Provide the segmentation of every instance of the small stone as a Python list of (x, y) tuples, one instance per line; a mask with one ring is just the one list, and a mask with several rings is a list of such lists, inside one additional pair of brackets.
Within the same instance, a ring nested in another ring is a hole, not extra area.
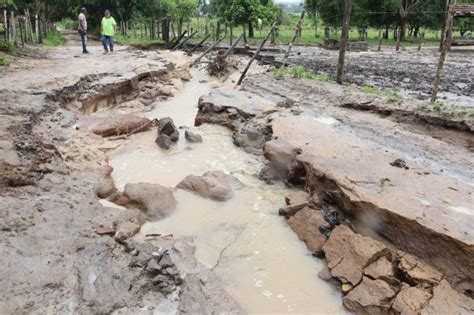
[(96, 233), (99, 235), (105, 235), (114, 236), (116, 233), (117, 232), (116, 229), (113, 228), (99, 227), (96, 229)]
[(198, 134), (192, 132), (188, 130), (186, 130), (185, 133), (185, 138), (188, 142), (195, 143), (199, 143), (203, 142), (202, 136)]
[(164, 268), (166, 268), (174, 266), (174, 265), (169, 255), (167, 254), (163, 256), (159, 262), (159, 266), (160, 265)]
[(340, 289), (342, 293), (346, 294), (353, 289), (353, 286), (351, 284), (347, 283), (341, 285)]
[(306, 207), (308, 204), (308, 202), (302, 202), (304, 203), (295, 204), (280, 208), (279, 210), (279, 214), (288, 218), (294, 215), (299, 211)]
[(173, 142), (170, 138), (170, 137), (164, 134), (160, 134), (156, 139), (155, 142), (160, 148), (168, 150), (173, 144)]
[(114, 237), (119, 241), (123, 241), (133, 236), (137, 233), (138, 233), (140, 229), (140, 225), (135, 220), (133, 221), (127, 221), (119, 225), (117, 232)]
[(399, 261), (398, 267), (414, 282), (422, 285), (425, 287), (431, 287), (439, 283), (442, 279), (443, 275), (435, 269), (420, 259), (416, 257), (401, 251), (397, 251), (397, 257)]

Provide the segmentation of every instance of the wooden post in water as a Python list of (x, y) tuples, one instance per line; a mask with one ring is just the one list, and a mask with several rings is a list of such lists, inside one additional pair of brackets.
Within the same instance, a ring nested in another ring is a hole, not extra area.
[(276, 20), (272, 25), (267, 35), (258, 48), (254, 55), (248, 63), (246, 67), (242, 73), (238, 81), (237, 86), (240, 86), (245, 76), (254, 60), (257, 58), (260, 52), (267, 41), (272, 34), (277, 24)]
[(443, 43), (438, 63), (436, 73), (433, 84), (431, 98), (431, 103), (436, 102), (438, 90), (441, 79), (441, 75), (448, 50), (450, 45), (453, 22), (454, 9), (453, 5), (450, 5), (448, 11), (445, 30), (443, 38)]
[(291, 51), (293, 45), (300, 32), (301, 27), (305, 14), (305, 9), (303, 9), (300, 16), (300, 19), (299, 19), (295, 28), (295, 32), (293, 37), (288, 46), (288, 48), (284, 56), (283, 61), (284, 66), (286, 66), (287, 63), (286, 63)]
[(337, 83), (342, 84), (343, 78), (344, 65), (345, 59), (346, 45), (349, 33), (350, 13), (351, 15), (352, 0), (345, 0), (344, 14), (343, 19), (343, 25), (341, 35), (340, 47), (338, 64), (336, 80)]

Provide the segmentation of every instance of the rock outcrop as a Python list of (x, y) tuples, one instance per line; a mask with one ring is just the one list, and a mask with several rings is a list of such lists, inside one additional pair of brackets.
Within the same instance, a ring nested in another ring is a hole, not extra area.
[(312, 209), (308, 207), (304, 207), (304, 208), (288, 219), (287, 224), (288, 223), (298, 236), (300, 240), (304, 241), (310, 252), (314, 254), (320, 252), (326, 242), (326, 238), (319, 230), (319, 225), (326, 225), (322, 211)]
[(333, 230), (329, 239), (323, 247), (328, 266), (331, 272), (332, 276), (337, 278), (343, 283), (349, 283), (355, 286), (359, 284), (362, 279), (364, 268), (384, 256), (391, 257), (390, 250), (383, 244), (368, 237), (354, 233), (348, 226), (340, 225)]
[(454, 290), (451, 286), (446, 280), (442, 280), (438, 286), (434, 288), (433, 292), (433, 296), (430, 300), (427, 306), (423, 310), (421, 314), (425, 315), (432, 314), (464, 314), (466, 315), (474, 313), (474, 303), (473, 299), (461, 294)]
[(241, 182), (232, 176), (228, 175), (221, 171), (212, 171), (204, 173), (202, 176), (189, 175), (179, 183), (176, 187), (182, 189), (198, 194), (202, 197), (218, 201), (226, 201), (233, 197), (234, 193), (234, 189), (240, 188), (242, 186)]
[(394, 300), (392, 305), (392, 309), (396, 312), (402, 315), (406, 315), (419, 314), (420, 312), (425, 306), (432, 295), (429, 293), (415, 287), (406, 286), (400, 291)]
[(369, 315), (384, 314), (388, 314), (391, 306), (391, 301), (396, 294), (396, 292), (385, 282), (381, 280), (372, 280), (366, 277), (364, 277), (359, 285), (347, 294), (343, 299), (344, 306), (350, 311), (356, 314), (365, 314)]

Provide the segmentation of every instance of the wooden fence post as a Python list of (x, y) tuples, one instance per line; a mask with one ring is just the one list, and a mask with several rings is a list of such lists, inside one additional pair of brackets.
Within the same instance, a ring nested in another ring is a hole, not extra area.
[(248, 63), (246, 67), (242, 73), (238, 81), (237, 86), (240, 86), (246, 74), (250, 67), (253, 62), (258, 56), (263, 47), (273, 32), (277, 24), (277, 21), (275, 21), (272, 25), (266, 37), (262, 42), (257, 50), (254, 55)]
[(379, 38), (378, 51), (381, 51), (382, 37), (382, 31), (380, 28), (379, 33)]
[(397, 36), (396, 51), (399, 51), (400, 47), (401, 31), (399, 26), (397, 29)]
[(337, 83), (342, 84), (345, 58), (346, 44), (348, 37), (349, 33), (350, 13), (351, 15), (352, 0), (345, 0), (345, 4), (343, 20), (343, 26), (341, 34), (341, 38), (338, 64), (336, 80)]
[(6, 9), (3, 9), (4, 26), (5, 34), (5, 41), (9, 41), (8, 24), (7, 16), (7, 12)]
[(283, 63), (286, 67), (286, 62), (289, 56), (293, 45), (295, 41), (298, 36), (305, 14), (305, 9), (303, 9), (301, 13), (300, 18), (295, 28), (295, 32), (293, 37), (288, 46), (288, 48), (284, 56), (283, 61)]
[(13, 11), (11, 11), (11, 23), (10, 21), (11, 29), (11, 40), (15, 45), (17, 44), (16, 39), (16, 26), (15, 15)]
[(449, 8), (446, 20), (446, 25), (444, 34), (443, 39), (443, 43), (437, 67), (437, 69), (433, 84), (431, 98), (431, 103), (436, 102), (438, 90), (441, 78), (442, 71), (448, 50), (450, 45), (453, 21), (454, 9), (453, 5), (450, 5)]

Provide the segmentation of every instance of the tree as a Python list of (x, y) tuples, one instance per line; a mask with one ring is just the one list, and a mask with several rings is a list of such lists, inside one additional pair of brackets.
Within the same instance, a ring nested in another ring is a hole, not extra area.
[(272, 21), (276, 20), (280, 17), (282, 12), (280, 7), (274, 5), (272, 0), (214, 0), (212, 4), (215, 14), (224, 21), (233, 25), (238, 25), (247, 26), (249, 38), (254, 37), (254, 26), (259, 18), (265, 23), (269, 23)]

